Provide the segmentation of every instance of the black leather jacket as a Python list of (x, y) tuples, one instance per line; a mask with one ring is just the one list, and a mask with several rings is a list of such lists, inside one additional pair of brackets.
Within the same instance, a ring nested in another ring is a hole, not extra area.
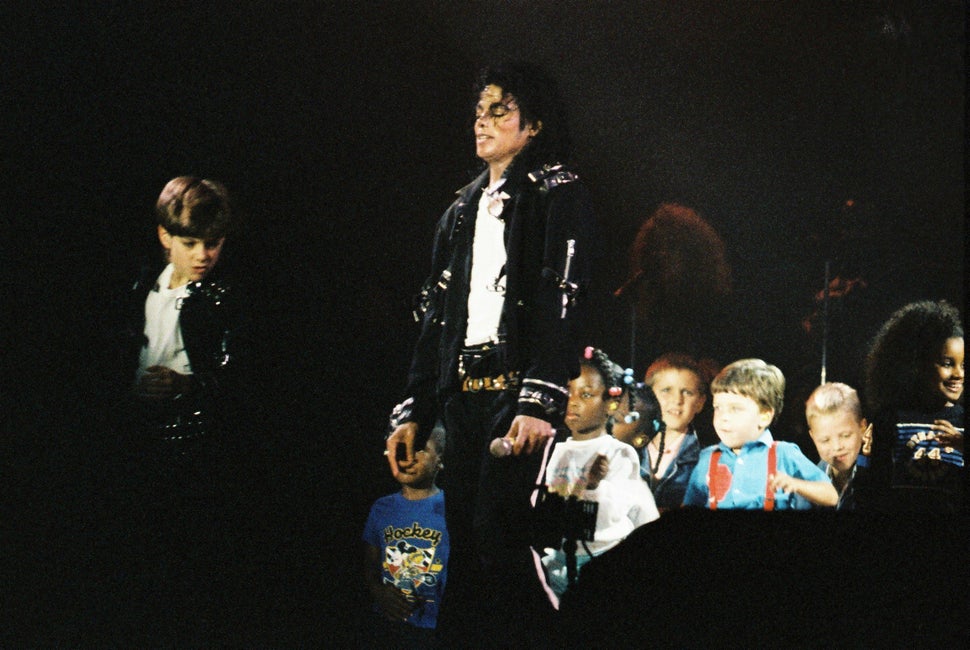
[[(504, 368), (519, 373), (518, 413), (551, 420), (564, 411), (570, 379), (579, 373), (579, 351), (570, 337), (576, 321), (575, 299), (588, 284), (591, 261), (591, 234), (594, 224), (588, 191), (575, 174), (561, 165), (547, 165), (535, 171), (517, 167), (514, 161), (507, 171), (501, 191), (507, 194), (501, 217), (505, 221), (506, 288), (499, 334), (506, 340)], [(412, 421), (425, 425), (432, 423), (437, 403), (459, 388), (458, 357), (465, 338), (472, 244), (479, 197), (488, 180), (488, 170), (458, 192), (458, 197), (440, 219), (435, 235), (431, 272), (419, 295), (420, 334), (413, 356), (404, 401), (395, 408), (391, 424)]]
[[(250, 345), (247, 339), (248, 305), (239, 290), (216, 270), (201, 281), (190, 283), (188, 296), (182, 303), (179, 322), (187, 355), (193, 371), (190, 391), (176, 400), (163, 404), (159, 410), (172, 415), (166, 421), (166, 428), (175, 429), (189, 420), (197, 430), (192, 435), (209, 432), (227, 420), (234, 403), (242, 402), (241, 376), (249, 358)], [(124, 330), (125, 378), (129, 383), (134, 380), (141, 348), (146, 342), (144, 334), (146, 298), (156, 285), (160, 268), (143, 267), (129, 294), (126, 325)]]

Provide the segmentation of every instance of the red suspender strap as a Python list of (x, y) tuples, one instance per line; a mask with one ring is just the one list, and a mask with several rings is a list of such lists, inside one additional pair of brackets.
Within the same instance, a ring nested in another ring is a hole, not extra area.
[[(721, 449), (715, 449), (712, 453), (709, 466), (707, 478), (709, 494), (708, 500), (709, 508), (713, 510), (717, 510), (718, 495), (726, 495), (732, 478), (730, 472), (719, 471), (718, 466), (721, 453)], [(776, 448), (777, 442), (773, 441), (768, 450), (766, 495), (764, 505), (766, 511), (774, 511), (775, 501), (774, 491), (770, 487), (771, 477), (775, 475), (777, 468), (777, 457)]]
[(717, 471), (718, 464), (721, 454), (720, 448), (714, 450), (711, 456), (708, 474), (708, 484), (709, 496), (708, 501), (710, 509), (717, 510), (717, 494), (726, 494), (726, 490), (722, 489), (720, 482), (721, 473)]
[(766, 493), (764, 508), (767, 511), (773, 511), (775, 502), (774, 492), (771, 488), (771, 478), (775, 475), (777, 463), (776, 450), (777, 441), (773, 441), (769, 448), (768, 455), (768, 467)]

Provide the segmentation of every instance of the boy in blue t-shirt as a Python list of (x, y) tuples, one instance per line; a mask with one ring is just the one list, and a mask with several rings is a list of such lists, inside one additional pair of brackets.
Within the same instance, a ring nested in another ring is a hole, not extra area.
[(684, 500), (684, 506), (706, 506), (712, 509), (807, 509), (814, 505), (835, 506), (839, 496), (825, 473), (811, 462), (795, 443), (774, 441), (768, 428), (782, 409), (785, 386), (785, 379), (780, 369), (759, 359), (743, 359), (728, 365), (716, 376), (711, 385), (714, 411), (713, 424), (721, 443), (703, 449), (691, 475)]
[(414, 464), (400, 471), (396, 479), (401, 485), (401, 491), (381, 498), (372, 505), (364, 530), (365, 555), (364, 572), (365, 583), (374, 600), (374, 610), (379, 616), (379, 622), (368, 628), (376, 643), (417, 647), (417, 643), (431, 643), (445, 585), (450, 544), (445, 522), (444, 494), (435, 484), (436, 475), (443, 465), (445, 438), (443, 429), (436, 427), (428, 435), (426, 443), (414, 454)]

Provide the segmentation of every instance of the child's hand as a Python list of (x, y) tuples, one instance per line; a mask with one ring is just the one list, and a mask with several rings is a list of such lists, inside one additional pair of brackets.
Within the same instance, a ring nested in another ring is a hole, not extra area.
[(781, 491), (786, 494), (790, 494), (796, 491), (799, 480), (792, 477), (782, 472), (779, 472), (769, 478), (769, 486), (772, 491)]
[(838, 503), (839, 495), (835, 488), (828, 479), (816, 481), (811, 481), (792, 477), (782, 472), (769, 477), (769, 486), (772, 491), (781, 491), (786, 495), (794, 493), (816, 505), (827, 507), (835, 507)]
[(169, 368), (162, 366), (153, 366), (146, 369), (146, 374), (141, 377), (135, 388), (136, 394), (140, 397), (153, 400), (171, 399), (188, 391), (192, 381), (189, 376), (180, 374)]
[(389, 620), (399, 622), (403, 622), (407, 620), (414, 611), (416, 604), (408, 599), (403, 592), (392, 585), (388, 584), (382, 584), (373, 590), (373, 595), (383, 615)]
[(607, 475), (609, 468), (609, 461), (606, 455), (602, 454), (598, 454), (590, 468), (587, 482), (586, 489), (593, 490), (597, 488), (600, 481)]
[(948, 420), (935, 420), (931, 428), (937, 432), (935, 435), (937, 441), (945, 447), (951, 447), (963, 454), (963, 433), (959, 431)]
[(861, 452), (862, 455), (867, 457), (871, 455), (872, 435), (873, 425), (870, 423), (864, 431), (862, 435), (863, 441)]

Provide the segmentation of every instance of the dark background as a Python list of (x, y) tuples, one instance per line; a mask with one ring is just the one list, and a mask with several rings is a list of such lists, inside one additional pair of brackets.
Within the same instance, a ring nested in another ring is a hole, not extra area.
[[(366, 600), (357, 583), (360, 530), (371, 500), (394, 489), (380, 454), (387, 412), (400, 397), (414, 335), (410, 300), (426, 273), (434, 223), (476, 166), (470, 129), (474, 72), (484, 63), (506, 57), (532, 59), (558, 76), (570, 109), (576, 165), (592, 192), (600, 222), (600, 255), (587, 340), (627, 363), (630, 332), (625, 309), (608, 296), (628, 276), (627, 251), (637, 228), (663, 200), (695, 207), (724, 239), (733, 271), (738, 319), (735, 357), (759, 355), (784, 369), (793, 396), (818, 378), (821, 342), (800, 327), (823, 283), (825, 260), (833, 260), (833, 273), (865, 278), (868, 289), (833, 306), (829, 379), (857, 382), (863, 344), (891, 311), (915, 297), (964, 302), (965, 7), (962, 2), (521, 2), (145, 3), (104, 2), (84, 9), (47, 9), (41, 3), (3, 11), (3, 150), (4, 474), (25, 535), (16, 577), (29, 582), (16, 613), (32, 640), (91, 641), (83, 600), (101, 597), (95, 573), (81, 568), (101, 537), (84, 514), (95, 490), (97, 423), (108, 378), (100, 375), (114, 304), (140, 262), (159, 254), (150, 210), (163, 184), (174, 175), (193, 174), (225, 181), (244, 220), (244, 230), (227, 247), (226, 262), (242, 272), (256, 303), (261, 359), (259, 386), (267, 405), (257, 457), (263, 480), (249, 486), (258, 566), (246, 569), (255, 584), (236, 615), (248, 621), (247, 634), (288, 644), (316, 643), (345, 629)], [(787, 438), (799, 439), (798, 401), (789, 399)], [(635, 363), (639, 375), (654, 351), (642, 340)], [(128, 594), (114, 593), (115, 614), (123, 619)]]

